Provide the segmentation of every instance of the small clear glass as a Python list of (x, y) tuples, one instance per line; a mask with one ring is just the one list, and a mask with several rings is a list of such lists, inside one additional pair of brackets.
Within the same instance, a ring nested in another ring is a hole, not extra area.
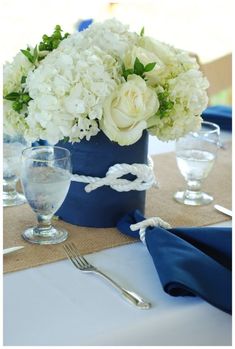
[(203, 181), (209, 174), (215, 162), (215, 161), (220, 143), (220, 129), (218, 125), (210, 122), (203, 121), (200, 130), (196, 132), (191, 132), (187, 135), (179, 139), (176, 143), (176, 158), (178, 167), (187, 184), (187, 189), (183, 191), (177, 191), (174, 195), (174, 199), (178, 202), (187, 205), (197, 206), (210, 204), (213, 200), (213, 196), (201, 191), (201, 186)]
[(21, 162), (21, 155), (23, 150), (29, 146), (29, 145), (23, 137), (18, 135), (12, 136), (5, 134), (3, 136), (3, 205), (4, 207), (20, 205), (26, 202), (25, 196), (22, 194), (17, 192), (16, 185), (18, 181), (20, 176)]
[(71, 180), (71, 158), (69, 150), (61, 147), (53, 146), (40, 146), (25, 149), (22, 154), (22, 163), (21, 180), (25, 196), (30, 206), (37, 216), (38, 224), (37, 226), (26, 229), (22, 235), (24, 239), (32, 243), (41, 244), (56, 244), (65, 241), (67, 238), (68, 234), (66, 230), (56, 227), (51, 224), (51, 220), (54, 214), (62, 204), (68, 192)]

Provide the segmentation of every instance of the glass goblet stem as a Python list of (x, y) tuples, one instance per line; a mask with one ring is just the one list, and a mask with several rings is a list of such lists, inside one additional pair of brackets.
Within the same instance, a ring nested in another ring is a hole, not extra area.
[(16, 196), (17, 195), (16, 186), (16, 182), (18, 181), (14, 181), (8, 182), (4, 180), (3, 181), (3, 192), (5, 196), (8, 196), (12, 198)]
[(198, 199), (200, 198), (202, 194), (201, 189), (201, 181), (199, 180), (188, 180), (187, 183), (187, 188), (185, 192), (185, 197), (188, 199), (193, 200)]
[(43, 236), (51, 234), (51, 232), (52, 228), (53, 228), (51, 223), (51, 219), (53, 215), (47, 215), (37, 214), (37, 219), (38, 223), (36, 227), (34, 228), (35, 234), (39, 235), (43, 235)]

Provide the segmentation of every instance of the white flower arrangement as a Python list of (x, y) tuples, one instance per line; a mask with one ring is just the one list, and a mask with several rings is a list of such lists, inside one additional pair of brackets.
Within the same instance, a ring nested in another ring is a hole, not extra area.
[(43, 139), (52, 144), (64, 139), (70, 142), (78, 142), (84, 138), (88, 140), (102, 130), (110, 140), (122, 145), (129, 145), (134, 143), (141, 137), (143, 130), (147, 129), (150, 133), (165, 141), (177, 139), (187, 133), (200, 127), (201, 121), (200, 115), (207, 105), (207, 95), (208, 81), (201, 73), (195, 59), (191, 57), (185, 51), (179, 50), (144, 35), (143, 30), (140, 35), (129, 31), (128, 27), (113, 19), (100, 23), (95, 23), (83, 32), (62, 36), (61, 29), (58, 25), (51, 37), (44, 35), (41, 43), (33, 49), (21, 50), (11, 63), (7, 63), (4, 67), (4, 132), (9, 133), (19, 133), (31, 141)]

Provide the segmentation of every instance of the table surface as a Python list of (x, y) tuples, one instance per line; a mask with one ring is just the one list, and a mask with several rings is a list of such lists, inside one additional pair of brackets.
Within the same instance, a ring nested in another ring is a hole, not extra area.
[[(4, 345), (15, 345), (19, 346), (30, 345), (75, 345), (187, 345), (231, 345), (232, 329), (232, 323), (231, 316), (210, 305), (198, 297), (172, 297), (165, 293), (162, 288), (152, 260), (145, 246), (141, 242), (105, 250), (88, 255), (88, 260), (128, 289), (137, 292), (152, 303), (152, 308), (148, 310), (140, 310), (123, 300), (116, 290), (95, 275), (80, 272), (67, 260), (60, 261), (45, 265), (4, 275), (4, 320), (3, 324)], [(150, 137), (149, 153), (154, 154), (174, 150), (174, 142), (163, 143)], [(232, 222), (228, 221), (215, 226), (232, 226)], [(223, 133), (223, 140), (231, 139), (231, 134)]]

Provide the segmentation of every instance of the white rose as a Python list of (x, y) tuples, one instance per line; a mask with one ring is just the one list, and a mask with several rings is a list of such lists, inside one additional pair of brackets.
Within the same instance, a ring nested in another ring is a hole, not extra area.
[(154, 38), (149, 37), (145, 36), (140, 38), (140, 40), (139, 45), (144, 49), (150, 52), (155, 55), (166, 65), (171, 65), (172, 63), (176, 63), (176, 53), (174, 48), (164, 43), (154, 39)]
[(157, 111), (159, 107), (159, 103), (156, 92), (148, 87), (145, 82), (141, 77), (134, 75), (128, 77), (128, 81), (119, 86), (119, 88), (106, 98), (104, 105), (104, 114), (100, 123), (100, 127), (109, 139), (117, 142), (121, 145), (129, 145), (134, 143), (140, 139), (143, 131), (147, 126), (147, 119), (154, 115)]
[(137, 57), (144, 66), (145, 66), (150, 63), (156, 63), (154, 68), (149, 72), (145, 72), (145, 76), (151, 85), (155, 84), (159, 82), (159, 79), (160, 73), (164, 71), (165, 67), (164, 63), (163, 63), (155, 53), (145, 49), (145, 48), (135, 46), (130, 50), (128, 50), (124, 58), (123, 64), (124, 63), (126, 69), (130, 69), (134, 67), (134, 64)]

